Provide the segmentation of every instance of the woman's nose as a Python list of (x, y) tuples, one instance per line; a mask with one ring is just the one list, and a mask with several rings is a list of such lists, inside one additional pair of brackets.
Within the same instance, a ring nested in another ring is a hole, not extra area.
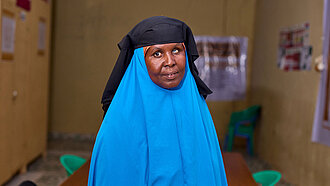
[(176, 64), (174, 56), (171, 54), (166, 54), (165, 63), (165, 68), (166, 66), (170, 67), (174, 66)]

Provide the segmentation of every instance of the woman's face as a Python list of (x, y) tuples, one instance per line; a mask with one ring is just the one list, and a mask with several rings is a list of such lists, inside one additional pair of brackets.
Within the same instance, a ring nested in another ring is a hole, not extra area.
[(185, 49), (183, 43), (171, 43), (167, 44), (152, 45), (148, 47), (144, 47), (146, 64), (148, 71), (148, 73), (152, 81), (159, 86), (168, 89), (173, 88), (179, 85), (184, 76), (185, 72), (185, 62), (186, 64)]

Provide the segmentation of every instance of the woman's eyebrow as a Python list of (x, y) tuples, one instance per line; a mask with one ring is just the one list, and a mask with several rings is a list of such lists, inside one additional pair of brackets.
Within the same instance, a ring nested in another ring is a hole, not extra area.
[[(151, 49), (151, 51), (161, 50), (161, 48), (158, 47), (154, 47), (153, 49), (151, 46), (150, 48), (147, 49)], [(148, 52), (148, 50), (147, 51), (146, 53)], [(152, 49), (151, 48), (152, 48)]]
[(160, 50), (162, 49), (158, 47), (154, 47), (154, 48), (151, 49), (153, 50)]
[[(153, 47), (148, 47), (145, 52), (145, 56), (146, 56), (150, 48), (152, 50), (150, 51), (161, 50), (163, 49), (158, 47), (151, 48)], [(185, 48), (184, 44), (182, 43), (178, 43), (173, 47), (179, 47), (180, 46), (184, 48)]]
[(183, 44), (182, 43), (178, 43), (175, 45), (176, 47), (179, 46), (183, 47)]

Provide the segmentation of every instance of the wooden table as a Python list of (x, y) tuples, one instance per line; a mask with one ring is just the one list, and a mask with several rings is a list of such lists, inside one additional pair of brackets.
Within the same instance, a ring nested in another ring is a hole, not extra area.
[(223, 154), (223, 158), (227, 177), (228, 185), (231, 186), (257, 186), (257, 184), (253, 178), (251, 173), (246, 163), (241, 154), (232, 152), (224, 152)]
[[(223, 156), (225, 167), (228, 183), (229, 186), (256, 186), (257, 184), (254, 180), (251, 173), (248, 168), (243, 158), (239, 153), (225, 152), (224, 151)], [(90, 161), (87, 161), (84, 165), (75, 172), (67, 179), (60, 185), (62, 186), (86, 186), (87, 184), (89, 168)]]
[(76, 171), (61, 184), (61, 186), (86, 186), (88, 182), (88, 178), (90, 162), (90, 159), (84, 164)]

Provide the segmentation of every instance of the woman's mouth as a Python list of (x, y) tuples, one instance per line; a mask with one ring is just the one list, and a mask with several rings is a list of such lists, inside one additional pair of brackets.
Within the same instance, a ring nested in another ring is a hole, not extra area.
[(178, 72), (172, 72), (174, 73), (170, 73), (164, 74), (164, 76), (167, 80), (171, 80), (175, 79), (178, 75)]

